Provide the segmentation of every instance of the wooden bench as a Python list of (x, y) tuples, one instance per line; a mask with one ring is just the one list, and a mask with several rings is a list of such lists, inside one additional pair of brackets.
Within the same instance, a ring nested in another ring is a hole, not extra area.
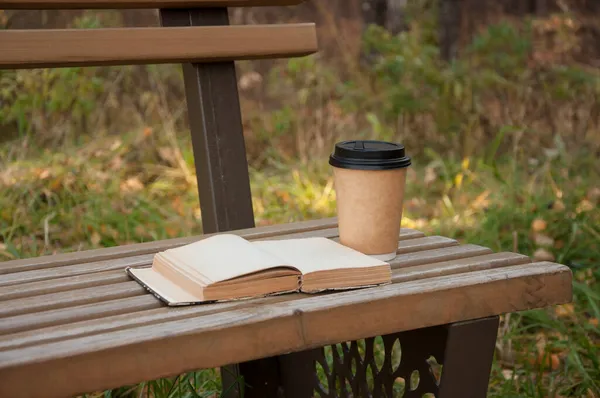
[[(245, 391), (247, 397), (392, 396), (393, 384), (405, 379), (405, 397), (422, 397), (425, 392), (440, 397), (485, 397), (498, 329), (498, 314), (548, 306), (571, 301), (571, 271), (565, 266), (548, 262), (532, 263), (528, 257), (513, 253), (494, 253), (488, 249), (403, 228), (393, 268), (393, 284), (381, 287), (311, 296), (295, 294), (253, 300), (169, 309), (124, 274), (125, 266), (150, 264), (154, 253), (208, 236), (183, 238), (0, 263), (0, 397), (60, 397), (121, 386), (203, 368), (228, 367), (222, 378), (230, 397)], [(162, 28), (129, 29), (0, 31), (0, 68), (54, 67), (182, 62), (197, 172), (204, 231), (208, 234), (234, 230), (248, 239), (281, 239), (303, 236), (338, 237), (335, 218), (255, 228), (233, 60), (307, 55), (317, 50), (316, 32), (313, 24), (258, 26), (228, 26), (227, 6), (295, 5), (302, 0), (0, 0), (0, 9), (93, 8), (160, 8)], [(432, 369), (431, 356), (444, 367), (440, 377)], [(419, 371), (419, 384), (411, 383), (411, 373)], [(395, 357), (400, 342), (401, 362)]]

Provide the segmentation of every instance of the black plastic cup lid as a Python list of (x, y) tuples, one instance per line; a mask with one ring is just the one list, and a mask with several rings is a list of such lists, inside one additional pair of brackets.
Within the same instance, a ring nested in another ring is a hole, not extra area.
[(405, 149), (403, 145), (389, 142), (368, 140), (362, 141), (342, 141), (335, 145), (334, 153), (330, 157), (329, 164), (335, 167), (339, 168), (363, 170), (387, 170), (407, 167), (411, 165), (411, 159), (405, 155)]

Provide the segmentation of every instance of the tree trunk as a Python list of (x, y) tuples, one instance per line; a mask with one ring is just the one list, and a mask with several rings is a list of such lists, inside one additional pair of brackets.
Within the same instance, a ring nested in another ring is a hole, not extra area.
[(439, 38), (440, 50), (442, 59), (449, 61), (453, 59), (458, 55), (461, 21), (461, 0), (439, 0)]

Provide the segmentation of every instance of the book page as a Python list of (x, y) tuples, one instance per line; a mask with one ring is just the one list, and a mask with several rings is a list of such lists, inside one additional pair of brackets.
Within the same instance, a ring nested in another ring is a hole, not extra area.
[(161, 254), (168, 260), (171, 265), (183, 269), (186, 273), (199, 274), (206, 280), (206, 285), (227, 280), (244, 275), (282, 266), (291, 265), (273, 253), (262, 251), (246, 240), (236, 235), (230, 234), (221, 234), (181, 247), (167, 250)]
[(282, 240), (260, 241), (250, 243), (262, 251), (270, 254), (297, 268), (305, 275), (312, 272), (321, 271), (382, 266), (387, 266), (388, 264), (352, 249), (326, 238), (317, 237), (313, 238), (293, 239)]

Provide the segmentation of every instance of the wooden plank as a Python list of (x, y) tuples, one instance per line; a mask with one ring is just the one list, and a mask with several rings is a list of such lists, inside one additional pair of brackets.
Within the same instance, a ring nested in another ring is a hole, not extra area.
[[(3, 301), (0, 310), (0, 318), (15, 315), (19, 315), (63, 308), (68, 311), (70, 307), (86, 304), (112, 300), (119, 298), (131, 297), (148, 293), (136, 282), (130, 281), (110, 285), (93, 287), (43, 295)], [(458, 258), (466, 258), (491, 253), (489, 249), (474, 245), (466, 245), (419, 251), (419, 247), (411, 244), (411, 240), (399, 242), (399, 251), (406, 245), (411, 245), (415, 252), (400, 255), (390, 262), (393, 269), (450, 260)], [(421, 243), (420, 247), (426, 247), (430, 244), (440, 245), (439, 238), (426, 238)], [(444, 244), (453, 244), (452, 240)], [(86, 268), (91, 264), (85, 264)]]
[(31, 297), (45, 294), (85, 288), (96, 286), (110, 285), (111, 284), (130, 281), (130, 277), (125, 273), (120, 270), (103, 272), (41, 281), (3, 287), (0, 287), (0, 301), (27, 297)]
[[(22, 272), (12, 273), (8, 273), (0, 279), (0, 295), (3, 295), (3, 287), (12, 286), (16, 288), (17, 285), (41, 281), (78, 276), (106, 271), (121, 270), (128, 266), (142, 266), (151, 264), (154, 254), (148, 254), (146, 255), (139, 255), (85, 263), (81, 264), (65, 265), (54, 267), (49, 267), (45, 262), (43, 268)], [(402, 229), (400, 238), (400, 242), (415, 238), (425, 236), (421, 232), (412, 230)], [(320, 230), (316, 234), (319, 236), (333, 238), (337, 236), (338, 232), (337, 228), (329, 228), (326, 230)], [(283, 238), (292, 237), (296, 238), (314, 236), (315, 231), (305, 231), (283, 236), (279, 235)], [(19, 263), (17, 268), (22, 269), (26, 267), (26, 263)]]
[[(91, 319), (92, 315), (85, 313), (85, 308), (81, 308), (77, 313), (71, 313), (73, 307), (80, 306), (90, 303), (100, 303), (110, 300), (113, 306), (123, 306), (114, 310), (125, 312), (128, 307), (120, 302), (118, 303), (111, 301), (118, 297), (130, 297), (146, 294), (153, 300), (157, 300), (127, 277), (127, 282), (109, 285), (70, 290), (4, 301), (0, 311), (0, 317), (17, 316), (18, 320), (17, 325), (11, 325), (12, 319), (5, 319), (6, 330), (0, 327), (0, 334), (5, 330), (14, 331), (16, 327), (31, 329), (42, 327), (49, 324), (50, 313), (42, 318), (38, 312), (53, 310), (52, 314), (58, 319), (52, 324), (59, 324), (59, 320), (74, 322), (84, 319)], [(434, 251), (428, 254), (427, 249), (439, 248), (443, 246), (452, 246), (456, 244), (455, 240), (438, 237), (429, 237), (420, 239), (406, 240), (399, 242), (399, 251), (407, 252), (409, 250), (422, 254), (415, 256), (400, 256), (391, 262), (392, 267), (398, 267), (421, 264), (427, 262), (441, 261), (448, 258), (449, 252), (445, 251)], [(478, 247), (452, 251), (450, 255), (456, 255), (460, 253), (465, 256), (476, 255), (481, 252)], [(49, 281), (59, 287), (76, 285), (68, 281), (72, 278), (62, 278)], [(111, 307), (89, 306), (101, 316)], [(21, 285), (4, 288), (13, 290)], [(136, 309), (138, 304), (132, 303), (132, 308)], [(53, 288), (51, 284), (45, 289)], [(73, 279), (82, 279), (82, 277), (76, 277)], [(418, 245), (413, 244), (417, 241)]]
[(458, 246), (459, 244), (456, 240), (440, 236), (431, 236), (414, 239), (406, 240), (402, 240), (399, 244), (397, 252), (398, 255), (421, 251), (430, 250), (447, 247), (454, 246)]
[(113, 65), (149, 64), (199, 62), (213, 62), (303, 56), (316, 52), (318, 48), (315, 24), (289, 24), (285, 25), (251, 25), (160, 28), (131, 28), (36, 30), (0, 30), (0, 69)]
[(398, 283), (461, 273), (503, 267), (511, 265), (525, 264), (531, 262), (530, 258), (524, 255), (507, 252), (496, 253), (452, 260), (401, 268), (394, 269), (392, 279), (393, 283)]
[[(213, 236), (215, 234), (207, 234), (196, 236), (170, 239), (157, 241), (76, 252), (42, 256), (34, 258), (22, 259), (0, 262), (0, 275), (10, 273), (28, 271), (67, 265), (79, 264), (140, 255), (154, 253), (188, 244)], [(251, 228), (229, 232), (250, 240), (260, 238), (267, 238), (285, 234), (308, 232), (337, 227), (337, 218), (327, 218), (325, 219), (313, 220)]]
[(198, 8), (221, 7), (244, 7), (267, 6), (291, 6), (303, 3), (306, 0), (0, 0), (0, 9), (110, 9), (169, 8)]
[[(0, 351), (20, 347), (44, 343), (67, 340), (72, 338), (104, 333), (136, 327), (161, 323), (167, 321), (187, 319), (192, 317), (205, 316), (234, 309), (253, 307), (297, 299), (308, 295), (303, 294), (293, 294), (248, 300), (184, 307), (168, 308), (159, 304), (159, 308), (136, 312), (135, 317), (128, 313), (93, 319), (75, 319), (76, 322), (66, 323), (50, 327), (40, 326), (35, 317), (36, 314), (27, 314), (28, 319), (23, 318), (17, 327), (13, 328), (8, 326), (0, 332)], [(119, 307), (111, 305), (110, 309), (115, 310)], [(5, 320), (8, 324), (13, 319), (9, 318)], [(150, 294), (141, 297), (151, 298)], [(19, 333), (14, 333), (17, 328)], [(137, 296), (134, 300), (140, 300)]]
[(81, 264), (69, 265), (53, 268), (47, 268), (3, 275), (0, 279), (0, 287), (16, 285), (22, 283), (34, 282), (94, 273), (115, 270), (122, 270), (128, 266), (142, 266), (152, 264), (153, 254), (146, 255), (142, 255), (99, 261)]
[[(316, 347), (337, 342), (455, 322), (568, 302), (572, 299), (571, 272), (568, 267), (551, 263), (536, 263), (388, 285), (381, 287), (314, 297), (175, 321), (0, 352), (0, 396), (56, 397), (106, 389), (186, 372), (194, 369), (209, 368)], [(399, 308), (408, 309), (419, 316), (393, 317), (388, 315)], [(32, 374), (36, 375), (36, 383), (30, 383)]]
[(147, 310), (163, 307), (163, 304), (153, 296), (148, 294), (144, 294), (139, 296), (81, 305), (65, 308), (14, 316), (10, 318), (4, 318), (0, 324), (0, 335), (25, 331), (56, 325), (62, 325), (79, 321), (102, 318), (120, 314), (126, 314), (130, 318), (135, 317), (137, 312)]
[[(392, 270), (404, 267), (408, 267), (422, 264), (431, 263), (461, 259), (493, 253), (491, 249), (475, 245), (460, 245), (458, 246), (454, 246), (430, 250), (407, 253), (398, 255), (394, 260), (389, 261), (392, 268)], [(400, 246), (406, 242), (400, 242)]]
[[(19, 333), (0, 337), (0, 350), (5, 349), (57, 341), (118, 330), (199, 316), (251, 306), (265, 305), (279, 301), (311, 297), (307, 295), (297, 294), (238, 302), (220, 303), (203, 306), (196, 306), (181, 308), (163, 308), (139, 312), (133, 317), (128, 314), (120, 315), (80, 322), (81, 319), (69, 314), (69, 308), (56, 312), (62, 317), (61, 311), (70, 317), (67, 322), (58, 326), (46, 327), (40, 324), (39, 314), (29, 314), (20, 318)], [(530, 259), (526, 256), (512, 253), (496, 253), (489, 255), (479, 256), (467, 259), (419, 265), (407, 268), (400, 268), (393, 271), (393, 279), (395, 283), (423, 279), (428, 277), (449, 275), (459, 273), (527, 263)], [(14, 327), (6, 326), (11, 329), (0, 329), (0, 334), (7, 333), (13, 333)], [(12, 318), (8, 318), (3, 321), (7, 324), (12, 323)], [(459, 266), (461, 261), (465, 263), (464, 267)]]
[(12, 300), (3, 301), (0, 307), (0, 319), (12, 315), (19, 315), (53, 309), (72, 307), (85, 304), (122, 298), (137, 296), (146, 294), (146, 290), (135, 281), (129, 281), (110, 285), (94, 287), (31, 297)]

